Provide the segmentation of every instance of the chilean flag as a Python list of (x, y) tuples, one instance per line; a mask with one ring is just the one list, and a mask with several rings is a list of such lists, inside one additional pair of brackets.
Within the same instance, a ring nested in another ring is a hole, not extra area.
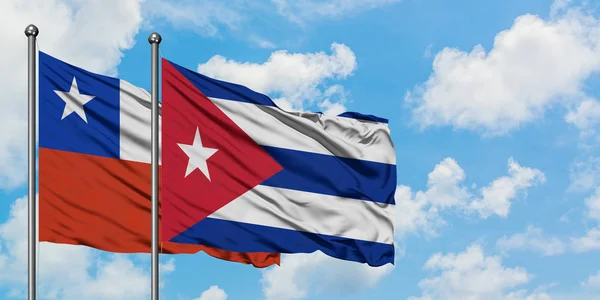
[[(123, 80), (92, 73), (39, 52), (39, 233), (40, 241), (88, 246), (107, 251), (125, 253), (150, 252), (151, 240), (151, 201), (150, 197), (151, 179), (151, 128), (150, 93)], [(279, 263), (279, 253), (243, 253), (218, 249), (210, 246), (177, 244), (172, 242), (164, 242), (159, 246), (163, 253), (193, 253), (204, 251), (217, 258), (264, 267)]]
[(249, 252), (306, 253), (319, 251), (336, 258), (379, 266), (394, 262), (393, 225), (395, 210), (396, 156), (386, 119), (349, 112), (338, 116), (327, 116), (319, 113), (289, 112), (280, 109), (268, 97), (242, 86), (210, 78), (163, 59), (162, 64), (162, 158), (163, 166), (162, 181), (163, 221), (161, 229), (163, 240), (184, 244), (205, 245), (230, 251)]

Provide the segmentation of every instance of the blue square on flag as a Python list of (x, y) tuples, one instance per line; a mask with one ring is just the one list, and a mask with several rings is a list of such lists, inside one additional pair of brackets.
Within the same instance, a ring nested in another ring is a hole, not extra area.
[(56, 59), (40, 51), (39, 56), (40, 65), (39, 90), (39, 110), (46, 112), (39, 115), (39, 145), (43, 147), (72, 152), (115, 158), (119, 158), (119, 104), (120, 96), (118, 79), (92, 73)]

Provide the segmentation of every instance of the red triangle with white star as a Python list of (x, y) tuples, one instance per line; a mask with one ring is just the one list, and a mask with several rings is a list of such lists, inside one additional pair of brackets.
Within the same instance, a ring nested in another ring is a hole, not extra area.
[[(161, 190), (161, 211), (162, 215), (161, 238), (166, 242), (280, 171), (282, 167), (208, 98), (203, 94), (167, 60), (162, 59), (162, 167)], [(200, 170), (194, 169), (185, 177), (190, 159), (178, 144), (193, 145), (197, 130), (204, 148), (218, 149), (205, 160), (211, 180)]]

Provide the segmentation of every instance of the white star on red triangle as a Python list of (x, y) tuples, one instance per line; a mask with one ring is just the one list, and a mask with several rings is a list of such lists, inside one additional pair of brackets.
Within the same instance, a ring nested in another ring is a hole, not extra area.
[(196, 128), (196, 132), (193, 143), (192, 145), (178, 143), (178, 146), (185, 152), (188, 157), (188, 162), (186, 172), (184, 179), (186, 177), (195, 170), (198, 169), (211, 181), (210, 174), (208, 168), (207, 161), (210, 157), (218, 151), (218, 149), (208, 148), (203, 146), (198, 128)]

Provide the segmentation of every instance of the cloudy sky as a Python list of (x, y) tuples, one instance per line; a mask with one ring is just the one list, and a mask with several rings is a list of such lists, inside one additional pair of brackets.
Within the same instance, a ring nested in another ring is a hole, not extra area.
[[(39, 50), (91, 71), (119, 77), (149, 90), (150, 49), (146, 39), (153, 30), (162, 33), (161, 56), (207, 75), (243, 84), (274, 98), (282, 108), (337, 113), (348, 110), (388, 118), (397, 153), (398, 176), (396, 232), (397, 264), (378, 268), (332, 259), (320, 254), (282, 256), (282, 266), (263, 269), (216, 260), (204, 254), (163, 257), (161, 267), (162, 299), (224, 300), (369, 299), (527, 299), (600, 299), (600, 99), (600, 5), (597, 1), (541, 0), (453, 0), (265, 0), (261, 1), (175, 0), (0, 0), (0, 106), (0, 255), (0, 299), (24, 298), (26, 285), (26, 41), (23, 30), (31, 22), (40, 27)], [(41, 243), (39, 285), (42, 299), (149, 299), (149, 255), (115, 255), (86, 248)]]

